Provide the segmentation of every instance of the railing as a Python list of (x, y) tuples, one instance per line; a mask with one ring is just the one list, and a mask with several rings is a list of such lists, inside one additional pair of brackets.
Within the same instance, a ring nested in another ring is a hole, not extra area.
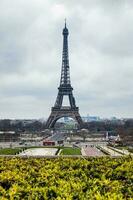
[(62, 111), (67, 111), (65, 110), (70, 111), (76, 111), (74, 110), (78, 111), (78, 107), (73, 107), (75, 108), (68, 106), (63, 106), (60, 108), (56, 107), (52, 107), (52, 110), (55, 111), (61, 110)]

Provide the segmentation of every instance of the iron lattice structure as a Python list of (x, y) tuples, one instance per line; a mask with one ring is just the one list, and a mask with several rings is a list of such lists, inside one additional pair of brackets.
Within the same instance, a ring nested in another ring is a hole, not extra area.
[[(66, 26), (66, 22), (65, 21), (65, 26), (63, 30), (63, 44), (62, 61), (62, 65), (61, 74), (60, 85), (58, 88), (58, 94), (55, 103), (54, 107), (52, 107), (50, 116), (49, 117), (46, 123), (46, 128), (54, 128), (54, 126), (57, 120), (63, 117), (70, 117), (77, 121), (79, 128), (83, 128), (84, 126), (84, 124), (81, 117), (79, 113), (79, 109), (76, 105), (74, 96), (73, 95), (73, 89), (71, 85), (70, 76), (69, 64), (68, 47), (68, 34), (69, 34), (68, 30)], [(65, 95), (68, 96), (69, 100), (70, 106), (64, 106), (62, 105), (63, 101), (63, 98)]]

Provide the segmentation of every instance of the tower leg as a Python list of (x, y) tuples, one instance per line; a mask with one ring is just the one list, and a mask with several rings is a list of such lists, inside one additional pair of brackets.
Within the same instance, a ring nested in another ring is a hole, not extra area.
[(57, 120), (63, 117), (69, 117), (73, 119), (78, 123), (79, 127), (80, 128), (84, 128), (85, 126), (84, 122), (83, 122), (81, 117), (78, 111), (79, 110), (66, 110), (60, 109), (57, 111), (58, 110), (54, 111), (52, 110), (50, 115), (47, 121), (45, 126), (47, 129), (52, 128), (54, 128), (54, 126)]

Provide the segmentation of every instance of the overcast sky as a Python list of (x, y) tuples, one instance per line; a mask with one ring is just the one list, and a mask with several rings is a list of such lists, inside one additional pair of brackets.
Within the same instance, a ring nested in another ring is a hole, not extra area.
[(74, 95), (77, 105), (80, 109), (80, 115), (85, 116), (88, 114), (92, 116), (109, 117), (113, 116), (120, 117), (133, 117), (133, 0), (84, 0), (80, 1), (74, 0), (6, 0), (0, 0), (0, 118), (48, 118), (51, 108), (54, 105), (58, 90), (61, 68), (62, 46), (62, 30), (64, 26), (64, 18), (67, 18), (67, 26), (69, 30), (69, 53), (70, 65), (71, 83), (74, 88)]

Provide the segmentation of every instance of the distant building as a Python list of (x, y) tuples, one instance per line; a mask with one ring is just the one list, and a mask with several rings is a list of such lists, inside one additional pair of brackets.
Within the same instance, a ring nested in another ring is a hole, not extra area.
[(99, 116), (91, 116), (87, 115), (89, 116), (82, 116), (83, 121), (86, 122), (99, 121), (101, 120)]
[(120, 141), (120, 137), (119, 134), (118, 134), (114, 131), (107, 131), (106, 134), (106, 140), (109, 141)]
[(45, 146), (54, 146), (55, 145), (55, 141), (45, 140), (43, 142), (44, 147)]
[(20, 133), (17, 133), (13, 131), (0, 131), (0, 142), (16, 142), (20, 141)]

